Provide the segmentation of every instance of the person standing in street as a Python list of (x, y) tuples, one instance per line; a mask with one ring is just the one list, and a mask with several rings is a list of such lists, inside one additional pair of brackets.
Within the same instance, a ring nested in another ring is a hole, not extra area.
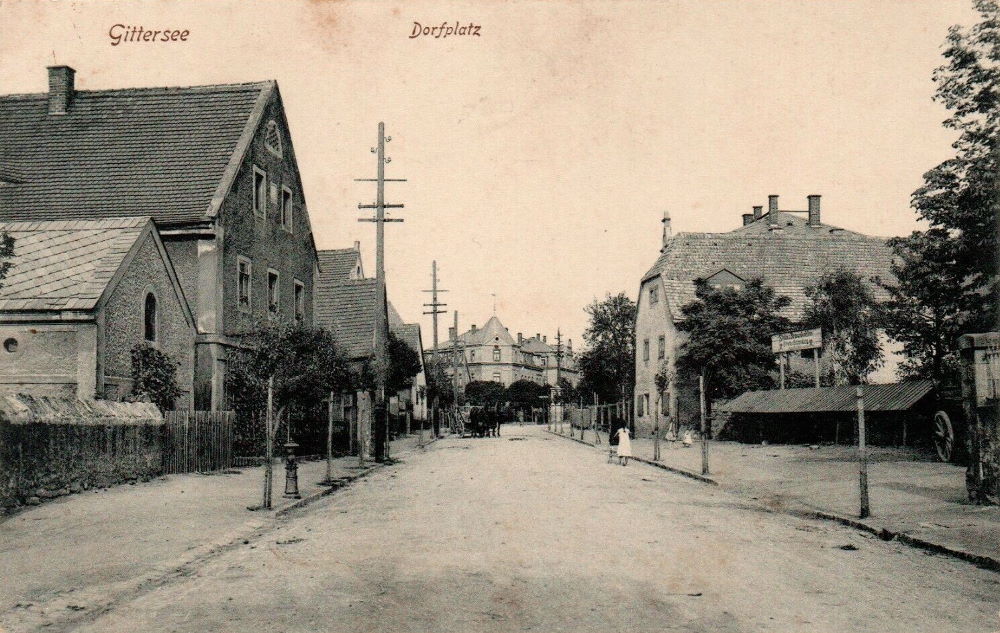
[(630, 434), (628, 428), (623, 426), (624, 427), (619, 428), (616, 434), (618, 441), (618, 447), (617, 454), (621, 465), (626, 466), (627, 464), (628, 458), (632, 456), (630, 438)]

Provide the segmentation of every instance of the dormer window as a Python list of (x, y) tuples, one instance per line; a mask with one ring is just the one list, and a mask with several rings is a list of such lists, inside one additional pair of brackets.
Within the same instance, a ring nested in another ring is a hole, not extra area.
[(281, 159), (282, 155), (282, 149), (281, 134), (276, 121), (270, 120), (267, 124), (264, 139), (265, 148), (275, 156)]

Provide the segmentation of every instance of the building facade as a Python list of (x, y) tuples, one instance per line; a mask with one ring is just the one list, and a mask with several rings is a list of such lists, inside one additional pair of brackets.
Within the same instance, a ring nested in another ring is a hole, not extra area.
[(474, 323), (466, 333), (457, 334), (454, 327), (449, 328), (449, 339), (439, 345), (436, 351), (446, 360), (446, 371), (451, 375), (457, 374), (460, 388), (472, 381), (495, 381), (507, 386), (522, 379), (537, 384), (555, 386), (557, 374), (575, 387), (580, 379), (571, 339), (561, 346), (549, 344), (546, 336), (538, 335), (526, 339), (520, 332), (515, 339), (495, 314), (479, 329)]
[(93, 399), (122, 400), (132, 391), (131, 349), (139, 345), (153, 346), (177, 364), (176, 378), (182, 394), (174, 406), (187, 409), (193, 406), (194, 354), (194, 319), (154, 224), (149, 218), (117, 218), (98, 220), (0, 223), (0, 231), (15, 239), (11, 271), (0, 287), (0, 391)]
[(313, 281), (317, 265), (316, 252), (290, 133), (276, 81), (232, 85), (77, 91), (72, 67), (50, 67), (48, 93), (0, 96), (0, 135), (5, 141), (0, 170), (0, 221), (59, 220), (145, 216), (153, 217), (196, 321), (194, 403), (197, 409), (224, 409), (226, 354), (240, 343), (241, 335), (270, 322), (312, 323)]
[[(700, 411), (696, 385), (678, 374), (676, 361), (686, 335), (677, 327), (681, 319), (681, 307), (695, 299), (695, 280), (701, 278), (713, 286), (737, 288), (757, 277), (792, 301), (782, 314), (794, 323), (801, 322), (807, 302), (805, 288), (817, 282), (821, 275), (840, 269), (852, 270), (868, 281), (876, 299), (885, 300), (888, 294), (872, 279), (891, 280), (892, 253), (884, 238), (872, 237), (821, 222), (820, 196), (809, 196), (806, 210), (778, 210), (778, 196), (770, 196), (767, 212), (762, 206), (753, 207), (753, 213), (743, 214), (743, 225), (727, 233), (672, 233), (670, 216), (663, 217), (663, 244), (659, 258), (641, 280), (637, 304), (635, 369), (636, 379), (634, 396), (637, 432), (648, 432), (653, 428), (655, 407), (659, 407), (661, 426), (665, 415), (682, 425), (695, 424)], [(901, 348), (882, 335), (886, 364), (869, 378), (874, 382), (893, 381)], [(788, 370), (813, 375), (812, 359), (790, 354)], [(669, 379), (665, 394), (658, 394), (656, 376), (661, 372)], [(822, 371), (828, 369), (829, 358), (821, 357)]]

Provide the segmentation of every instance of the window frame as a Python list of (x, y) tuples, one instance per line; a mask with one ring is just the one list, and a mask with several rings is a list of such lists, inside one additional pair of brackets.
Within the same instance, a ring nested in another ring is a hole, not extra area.
[[(144, 343), (156, 347), (159, 341), (159, 302), (155, 292), (151, 289), (147, 289), (143, 299), (142, 321), (143, 339)], [(148, 311), (150, 297), (153, 302), (152, 325), (152, 338), (149, 338), (149, 315)]]
[(665, 335), (658, 335), (658, 350), (657, 357), (659, 361), (665, 359), (666, 346)]
[(650, 361), (650, 342), (648, 338), (643, 340), (643, 361)]
[(649, 287), (649, 305), (651, 306), (659, 304), (658, 287), (654, 284)]
[[(282, 185), (281, 189), (280, 210), (280, 224), (283, 229), (289, 233), (294, 233), (294, 198), (292, 190), (288, 186)], [(286, 206), (286, 193), (287, 195), (287, 209)]]
[[(280, 314), (280, 272), (273, 268), (267, 267), (267, 310), (271, 318), (277, 318)], [(272, 275), (274, 279), (274, 283), (273, 288), (271, 283)]]
[[(267, 172), (256, 165), (253, 165), (252, 200), (253, 212), (256, 217), (262, 218), (266, 218), (267, 212), (268, 180)], [(262, 177), (262, 191), (258, 190), (257, 181), (258, 175)]]
[(498, 346), (494, 346), (493, 353), (493, 361), (496, 362), (500, 362), (501, 360), (501, 351), (499, 347)]
[[(253, 263), (249, 258), (241, 255), (237, 255), (237, 305), (239, 310), (243, 312), (251, 312), (253, 304), (252, 280), (253, 276)], [(241, 268), (245, 263), (247, 272), (246, 279), (246, 303), (243, 302), (243, 290), (241, 286), (242, 278), (242, 272)]]
[(293, 278), (293, 297), (296, 323), (303, 324), (305, 321), (305, 283), (299, 280), (300, 279)]

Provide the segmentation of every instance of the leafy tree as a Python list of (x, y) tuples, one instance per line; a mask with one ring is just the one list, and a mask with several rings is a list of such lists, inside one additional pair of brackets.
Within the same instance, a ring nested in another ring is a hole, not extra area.
[(130, 351), (131, 361), (132, 387), (131, 396), (136, 399), (143, 399), (153, 403), (162, 411), (174, 410), (176, 399), (184, 392), (179, 388), (176, 378), (176, 374), (179, 363), (175, 362), (166, 354), (154, 347), (144, 343), (135, 345)]
[(253, 416), (265, 410), (267, 402), (268, 380), (274, 376), (274, 408), (279, 414), (291, 407), (307, 409), (326, 398), (330, 391), (340, 391), (350, 386), (351, 382), (347, 364), (329, 332), (325, 329), (283, 325), (266, 327), (243, 336), (242, 347), (230, 355), (227, 365), (227, 386), (232, 408), (243, 415)]
[(957, 337), (962, 333), (997, 328), (1000, 293), (997, 264), (1000, 205), (1000, 54), (1000, 5), (994, 0), (973, 0), (982, 21), (969, 28), (954, 26), (949, 30), (944, 55), (946, 61), (932, 75), (937, 86), (935, 99), (951, 111), (943, 126), (959, 133), (953, 147), (957, 153), (924, 174), (924, 185), (914, 192), (910, 201), (919, 219), (929, 224), (929, 228), (889, 241), (900, 261), (893, 268), (896, 283), (885, 283), (891, 298), (887, 331), (904, 345), (910, 374), (930, 377), (941, 383), (956, 382)]
[(629, 393), (634, 383), (635, 365), (635, 332), (636, 304), (623, 293), (613, 296), (609, 295), (602, 301), (594, 301), (584, 309), (590, 317), (590, 322), (583, 335), (588, 347), (580, 356), (578, 364), (582, 375), (581, 383), (588, 393), (596, 392), (602, 401), (613, 401), (621, 399)]
[(482, 381), (476, 380), (468, 383), (465, 387), (464, 391), (467, 403), (477, 406), (491, 407), (504, 402), (506, 399), (506, 390), (501, 383), (493, 381)]
[(548, 387), (524, 379), (513, 382), (507, 389), (506, 399), (511, 403), (513, 408), (521, 410), (529, 411), (533, 408), (542, 406), (547, 402), (541, 398), (548, 394)]
[(558, 401), (564, 403), (573, 403), (578, 401), (582, 394), (575, 389), (568, 379), (564, 377), (560, 377), (558, 384), (560, 389)]
[(427, 386), (427, 396), (432, 401), (436, 398), (438, 402), (439, 406), (450, 406), (454, 400), (454, 392), (451, 380), (448, 376), (445, 370), (446, 363), (443, 358), (433, 355), (425, 361), (425, 374)]
[(12, 264), (9, 260), (14, 256), (14, 249), (15, 239), (3, 231), (0, 235), (0, 281), (2, 281), (8, 274)]
[(808, 327), (822, 327), (824, 349), (832, 356), (834, 368), (833, 384), (860, 384), (873, 371), (883, 364), (884, 359), (878, 336), (880, 321), (880, 308), (870, 288), (856, 272), (839, 269), (822, 275), (815, 284), (806, 288), (805, 292), (810, 302), (806, 305), (804, 323)]
[(387, 392), (392, 393), (409, 388), (413, 383), (414, 378), (419, 374), (421, 367), (420, 354), (410, 346), (407, 342), (390, 332), (388, 338), (389, 371), (387, 377)]
[(703, 279), (696, 279), (696, 299), (681, 308), (682, 318), (678, 327), (690, 335), (677, 359), (678, 369), (696, 376), (704, 371), (706, 383), (706, 396), (710, 407), (711, 400), (731, 398), (745, 391), (773, 387), (774, 381), (770, 374), (776, 367), (776, 360), (771, 348), (771, 335), (788, 329), (789, 321), (778, 312), (791, 302), (787, 297), (776, 295), (773, 289), (764, 285), (760, 278), (749, 281), (740, 291), (729, 288), (713, 288)]

